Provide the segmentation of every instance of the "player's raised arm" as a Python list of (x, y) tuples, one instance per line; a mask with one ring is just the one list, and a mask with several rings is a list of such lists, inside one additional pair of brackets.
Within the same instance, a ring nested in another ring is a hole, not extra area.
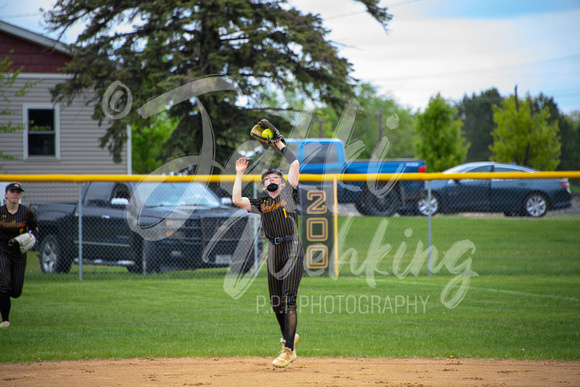
[(248, 211), (252, 210), (251, 209), (251, 204), (248, 198), (242, 196), (242, 181), (243, 175), (247, 168), (248, 163), (245, 157), (240, 157), (236, 162), (236, 176), (233, 187), (232, 196), (232, 203)]
[(288, 183), (294, 188), (296, 189), (298, 185), (299, 179), (299, 163), (296, 157), (293, 152), (289, 149), (287, 147), (281, 140), (275, 143), (276, 146), (281, 152), (290, 165), (288, 174), (287, 179)]

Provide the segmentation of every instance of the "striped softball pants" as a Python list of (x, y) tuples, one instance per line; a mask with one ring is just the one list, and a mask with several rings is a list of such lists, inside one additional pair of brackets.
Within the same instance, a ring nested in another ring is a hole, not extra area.
[(295, 240), (276, 245), (270, 242), (269, 247), (267, 266), (268, 266), (268, 283), (270, 298), (272, 309), (277, 313), (282, 313), (288, 310), (295, 310), (298, 290), (304, 271), (304, 255), (302, 246), (299, 240)]

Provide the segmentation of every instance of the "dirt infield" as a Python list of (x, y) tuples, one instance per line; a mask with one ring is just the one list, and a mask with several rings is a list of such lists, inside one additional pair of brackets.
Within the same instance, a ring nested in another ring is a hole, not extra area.
[(285, 369), (275, 369), (271, 364), (271, 358), (249, 357), (245, 358), (171, 358), (112, 360), (97, 360), (62, 362), (44, 362), (29, 364), (0, 364), (0, 385), (5, 386), (200, 386), (281, 386), (289, 385), (354, 386), (367, 385), (408, 386), (580, 386), (580, 362), (449, 359), (413, 359), (363, 358), (355, 359), (333, 358), (299, 358)]

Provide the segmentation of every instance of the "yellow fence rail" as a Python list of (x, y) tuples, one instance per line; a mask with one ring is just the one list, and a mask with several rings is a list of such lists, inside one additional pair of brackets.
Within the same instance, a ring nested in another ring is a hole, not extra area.
[[(536, 172), (532, 173), (520, 172), (513, 172), (457, 173), (450, 174), (438, 173), (405, 173), (383, 174), (326, 174), (322, 175), (312, 174), (301, 174), (300, 180), (304, 182), (343, 181), (378, 181), (401, 180), (421, 180), (426, 181), (455, 179), (453, 180), (470, 179), (482, 180), (491, 179), (544, 179), (559, 178), (580, 179), (580, 171), (556, 171), (552, 172)], [(109, 175), (91, 174), (47, 174), (43, 175), (21, 174), (0, 174), (0, 181), (10, 182), (14, 181), (23, 182), (65, 182), (82, 183), (94, 181), (105, 182), (123, 181), (128, 182), (138, 182), (142, 181), (153, 182), (213, 182), (231, 182), (235, 181), (235, 175), (196, 175), (180, 176), (158, 175), (145, 175), (139, 174), (131, 175), (113, 174)], [(244, 181), (260, 181), (261, 175), (244, 175)]]

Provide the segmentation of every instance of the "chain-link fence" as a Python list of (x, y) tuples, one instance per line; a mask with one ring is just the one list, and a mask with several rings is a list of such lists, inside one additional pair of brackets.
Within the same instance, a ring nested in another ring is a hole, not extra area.
[[(148, 278), (152, 277), (187, 278), (219, 277), (226, 274), (263, 275), (266, 269), (260, 265), (267, 253), (268, 243), (261, 230), (260, 217), (232, 205), (228, 198), (218, 196), (206, 185), (198, 182), (138, 183), (119, 181), (94, 181), (86, 183), (24, 182), (26, 191), (21, 203), (31, 207), (39, 222), (39, 240), (34, 250), (28, 253), (27, 278), (55, 279)], [(401, 276), (410, 275), (448, 274), (461, 269), (467, 258), (471, 259), (471, 270), (479, 274), (580, 274), (580, 243), (577, 236), (580, 225), (580, 206), (578, 197), (571, 194), (567, 179), (451, 179), (426, 181), (424, 197), (411, 203), (401, 203), (398, 213), (391, 217), (363, 216), (356, 210), (356, 204), (338, 204), (336, 255), (333, 250), (329, 255), (338, 267), (339, 276), (364, 274)], [(243, 195), (252, 196), (261, 194), (256, 186), (248, 182)], [(305, 243), (309, 237), (306, 233), (302, 238)]]
[[(29, 256), (37, 255), (39, 271), (29, 268), (30, 275), (40, 274), (60, 278), (64, 275), (72, 275), (81, 279), (88, 279), (94, 276), (102, 277), (107, 274), (117, 276), (121, 274), (140, 275), (163, 273), (204, 271), (224, 274), (228, 270), (235, 272), (246, 273), (256, 269), (261, 255), (265, 248), (259, 216), (233, 206), (226, 200), (218, 197), (204, 184), (195, 182), (156, 183), (108, 182), (91, 181), (85, 184), (67, 183), (26, 183), (27, 196), (23, 198), (23, 203), (28, 204), (35, 214), (39, 224), (39, 238), (34, 252), (30, 252)], [(35, 192), (49, 192), (53, 194), (40, 202), (35, 200)]]

